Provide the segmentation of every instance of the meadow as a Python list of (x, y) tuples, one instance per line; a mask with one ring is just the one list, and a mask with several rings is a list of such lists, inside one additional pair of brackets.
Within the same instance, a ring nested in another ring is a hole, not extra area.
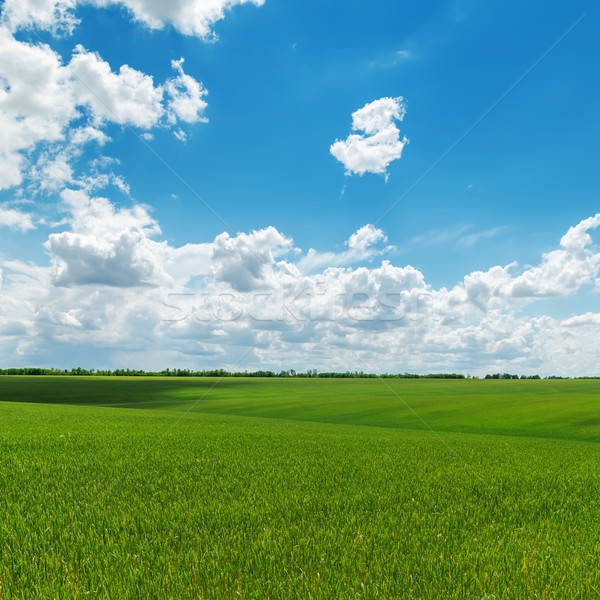
[(218, 379), (39, 377), (0, 377), (0, 598), (212, 599), (491, 598), (589, 599), (600, 595), (600, 380), (542, 380)]

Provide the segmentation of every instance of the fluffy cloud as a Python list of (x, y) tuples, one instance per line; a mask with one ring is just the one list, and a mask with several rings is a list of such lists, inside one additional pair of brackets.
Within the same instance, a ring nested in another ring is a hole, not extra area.
[(20, 28), (34, 27), (45, 30), (56, 32), (66, 31), (70, 32), (78, 22), (73, 14), (73, 10), (77, 4), (78, 0), (4, 0), (2, 11), (2, 23), (7, 29), (14, 31)]
[[(101, 127), (108, 122), (145, 129), (163, 125), (173, 127), (180, 121), (192, 123), (204, 120), (203, 113), (207, 103), (202, 99), (206, 92), (201, 84), (183, 71), (183, 60), (172, 62), (177, 74), (162, 85), (155, 85), (152, 77), (123, 64), (117, 73), (97, 54), (77, 46), (70, 62), (64, 65), (61, 57), (45, 44), (30, 44), (16, 40), (5, 28), (0, 27), (0, 190), (21, 184), (26, 169), (35, 175), (36, 171), (28, 161), (28, 152), (54, 145), (51, 151), (61, 153), (59, 161), (55, 161), (45, 181), (69, 182), (71, 178), (69, 163), (82, 145), (93, 141), (104, 143), (107, 138)], [(87, 117), (87, 123), (70, 130), (75, 121), (81, 121), (81, 117)]]
[(162, 87), (155, 87), (152, 77), (142, 73), (126, 65), (121, 66), (118, 74), (112, 72), (110, 65), (104, 61), (96, 53), (88, 52), (78, 44), (69, 66), (69, 73), (73, 75), (70, 82), (72, 90), (74, 104), (80, 106), (89, 106), (95, 122), (112, 121), (124, 125), (130, 125), (144, 129), (150, 128), (157, 124), (164, 111), (162, 103), (163, 91)]
[(213, 34), (211, 29), (213, 24), (224, 18), (226, 12), (235, 6), (249, 3), (260, 7), (266, 0), (172, 0), (168, 2), (157, 2), (153, 0), (94, 0), (97, 5), (115, 4), (124, 6), (133, 14), (135, 18), (152, 28), (162, 28), (166, 24), (170, 24), (183, 34), (198, 36), (204, 38), (212, 38)]
[(127, 194), (126, 185), (120, 185), (116, 176), (111, 177), (106, 174), (100, 174), (97, 161), (93, 161), (91, 171), (77, 179), (71, 164), (82, 155), (85, 145), (95, 141), (99, 148), (111, 139), (99, 129), (89, 126), (70, 128), (63, 143), (52, 144), (38, 153), (35, 161), (31, 160), (27, 174), (29, 188), (35, 193), (36, 189), (48, 193), (55, 193), (61, 191), (68, 185), (78, 185), (84, 188), (105, 187), (110, 183), (114, 184)]
[(35, 228), (32, 218), (32, 215), (13, 208), (4, 207), (0, 204), (0, 227), (4, 226), (6, 227), (24, 232)]
[(484, 314), (494, 310), (518, 310), (526, 304), (538, 299), (563, 297), (579, 290), (582, 286), (594, 284), (600, 267), (600, 254), (594, 249), (589, 231), (597, 228), (600, 223), (600, 213), (582, 221), (567, 232), (560, 241), (560, 248), (543, 255), (539, 264), (528, 268), (519, 274), (511, 274), (517, 267), (516, 262), (505, 266), (495, 266), (485, 271), (476, 271), (464, 277), (463, 281), (450, 290), (442, 289), (435, 292), (435, 301), (439, 309), (440, 318), (453, 323), (473, 316), (474, 311), (479, 314)]
[(580, 288), (583, 284), (592, 280), (596, 275), (600, 262), (600, 256), (589, 248), (592, 241), (589, 231), (597, 228), (600, 223), (600, 213), (570, 228), (560, 241), (561, 248), (553, 251), (545, 255), (540, 265), (526, 271), (512, 282), (511, 295), (515, 297), (538, 298), (564, 296)]
[[(178, 73), (175, 77), (168, 79), (164, 86), (155, 86), (152, 77), (125, 65), (121, 66), (118, 74), (112, 72), (110, 65), (97, 54), (86, 51), (82, 46), (78, 45), (68, 68), (73, 77), (74, 101), (78, 106), (89, 106), (95, 122), (112, 121), (122, 125), (129, 125), (144, 129), (149, 129), (159, 124), (165, 115), (169, 124), (174, 125), (179, 121), (191, 123), (208, 120), (202, 116), (207, 104), (202, 98), (207, 93), (202, 84), (184, 72), (183, 67), (184, 58), (172, 62), (172, 68)], [(165, 102), (165, 92), (168, 97)]]
[(45, 245), (50, 254), (53, 265), (53, 281), (55, 285), (62, 286), (97, 284), (121, 287), (130, 287), (173, 282), (162, 269), (161, 258), (165, 245), (150, 239), (161, 230), (143, 206), (135, 206), (131, 209), (118, 209), (106, 198), (90, 198), (85, 192), (67, 190), (61, 195), (71, 215), (71, 230), (51, 235)]
[(21, 170), (25, 159), (22, 152), (34, 148), (39, 142), (54, 142), (63, 139), (66, 126), (79, 115), (69, 92), (68, 75), (61, 63), (60, 57), (46, 45), (33, 45), (17, 41), (0, 27), (0, 165), (0, 189), (19, 184), (22, 179)]
[(375, 228), (372, 224), (367, 224), (351, 235), (347, 243), (350, 249), (367, 255), (368, 253), (375, 244), (380, 241), (387, 241), (387, 238), (382, 230)]
[(107, 239), (66, 232), (51, 235), (47, 248), (51, 253), (56, 269), (53, 281), (57, 285), (69, 286), (73, 285), (94, 284), (129, 287), (155, 283), (161, 275), (155, 260), (155, 249), (140, 232), (130, 231)]
[[(150, 368), (166, 365), (235, 367), (237, 359), (251, 351), (243, 367), (306, 368), (431, 371), (452, 370), (480, 373), (495, 371), (570, 374), (595, 373), (600, 319), (596, 313), (579, 314), (560, 321), (545, 315), (525, 316), (520, 309), (538, 299), (574, 293), (594, 283), (600, 263), (590, 232), (600, 223), (600, 215), (585, 220), (568, 230), (557, 249), (542, 256), (538, 264), (520, 271), (515, 263), (469, 274), (454, 287), (436, 289), (427, 283), (424, 274), (410, 265), (396, 266), (386, 259), (375, 265), (354, 265), (385, 250), (385, 234), (369, 224), (349, 236), (342, 266), (341, 254), (302, 252), (294, 248), (293, 241), (272, 227), (237, 235), (221, 234), (211, 241), (174, 247), (161, 240), (158, 224), (144, 206), (118, 207), (109, 200), (72, 189), (62, 194), (69, 227), (64, 231), (50, 235), (46, 248), (51, 260), (50, 268), (8, 260), (2, 261), (0, 352), (14, 361), (64, 365), (77, 359), (74, 348), (92, 346), (106, 365), (125, 364)], [(527, 295), (522, 294), (523, 280), (529, 285)], [(308, 259), (313, 261), (312, 269), (305, 269)]]
[(171, 98), (168, 104), (168, 121), (174, 124), (179, 120), (189, 123), (194, 123), (207, 120), (201, 116), (208, 104), (202, 99), (207, 93), (201, 84), (183, 71), (183, 66), (184, 58), (172, 62), (172, 68), (178, 72), (178, 76), (170, 80), (166, 85), (166, 89)]
[(240, 234), (233, 238), (226, 233), (219, 235), (215, 240), (212, 255), (212, 271), (215, 281), (229, 284), (234, 290), (242, 292), (252, 291), (265, 285), (269, 281), (275, 261), (275, 257), (288, 252), (292, 246), (292, 240), (285, 237), (273, 227), (268, 228), (248, 234)]
[(386, 242), (387, 238), (383, 231), (368, 223), (352, 234), (346, 242), (348, 249), (343, 252), (319, 252), (311, 248), (298, 262), (298, 267), (301, 272), (306, 273), (325, 267), (335, 267), (354, 264), (360, 262), (369, 261), (377, 256), (396, 249), (392, 246), (382, 247), (377, 245), (381, 242)]
[(367, 104), (352, 114), (352, 131), (364, 132), (351, 134), (344, 140), (338, 140), (330, 146), (330, 153), (345, 166), (347, 175), (356, 174), (362, 175), (368, 173), (385, 174), (388, 166), (391, 162), (400, 158), (404, 147), (408, 141), (406, 137), (400, 138), (400, 132), (395, 122), (403, 120), (406, 112), (404, 101), (402, 97), (393, 98), (385, 97)]
[(34, 26), (38, 28), (53, 31), (71, 31), (78, 22), (74, 12), (77, 5), (92, 4), (98, 7), (106, 7), (112, 5), (124, 7), (138, 21), (153, 29), (161, 29), (168, 23), (183, 34), (209, 38), (214, 37), (212, 26), (218, 21), (224, 18), (226, 12), (237, 5), (245, 4), (262, 5), (265, 0), (171, 0), (162, 2), (154, 0), (4, 0), (3, 19), (6, 26), (13, 30), (20, 28)]
[(564, 320), (561, 322), (561, 326), (568, 328), (577, 327), (596, 326), (600, 326), (600, 314), (588, 312), (582, 315), (578, 315)]

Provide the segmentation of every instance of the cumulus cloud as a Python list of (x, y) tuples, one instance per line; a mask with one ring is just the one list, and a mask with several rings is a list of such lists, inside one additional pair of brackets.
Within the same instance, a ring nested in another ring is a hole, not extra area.
[(195, 123), (199, 121), (208, 121), (202, 115), (208, 104), (202, 99), (207, 93), (203, 86), (193, 78), (185, 73), (183, 69), (184, 58), (182, 58), (176, 61), (172, 61), (172, 68), (178, 72), (177, 76), (167, 82), (166, 89), (170, 97), (168, 104), (168, 121), (174, 124), (179, 120), (189, 123)]
[(352, 131), (363, 132), (351, 134), (344, 140), (338, 140), (330, 146), (330, 151), (333, 156), (344, 165), (347, 175), (356, 174), (362, 175), (366, 173), (385, 174), (388, 166), (391, 162), (400, 158), (404, 147), (409, 142), (406, 137), (400, 138), (400, 132), (395, 122), (403, 120), (406, 112), (405, 102), (402, 97), (393, 98), (385, 97), (367, 104), (352, 114)]
[(387, 237), (382, 230), (375, 227), (371, 224), (367, 224), (352, 234), (345, 244), (349, 247), (345, 251), (337, 253), (333, 252), (320, 252), (311, 248), (298, 262), (298, 267), (302, 273), (312, 272), (319, 268), (343, 266), (371, 260), (375, 257), (394, 250), (394, 246), (382, 247), (378, 244), (387, 242)]
[(373, 246), (380, 241), (387, 241), (387, 237), (381, 229), (375, 228), (372, 224), (367, 224), (352, 234), (347, 242), (348, 247), (355, 251), (363, 253), (363, 255), (371, 255)]
[(171, 0), (167, 2), (158, 2), (154, 0), (4, 0), (3, 20), (6, 25), (13, 30), (20, 28), (33, 26), (50, 31), (63, 31), (70, 32), (78, 22), (74, 12), (77, 6), (85, 4), (92, 4), (98, 7), (121, 6), (131, 13), (134, 19), (153, 29), (160, 29), (169, 24), (182, 33), (208, 39), (215, 38), (211, 26), (224, 18), (226, 12), (237, 5), (250, 4), (257, 6), (264, 4), (264, 0)]
[(440, 309), (440, 315), (448, 324), (474, 317), (474, 311), (480, 315), (495, 310), (516, 310), (535, 300), (563, 297), (576, 292), (584, 286), (595, 284), (600, 266), (600, 255), (593, 245), (593, 241), (589, 232), (600, 226), (600, 214), (583, 220), (569, 229), (560, 241), (560, 247), (543, 255), (538, 265), (531, 266), (517, 274), (518, 263), (492, 267), (486, 271), (475, 271), (465, 276), (463, 281), (449, 290), (443, 288), (435, 292), (436, 301)]
[[(47, 245), (54, 266), (45, 271), (5, 262), (3, 292), (18, 294), (24, 278), (40, 277), (41, 300), (23, 293), (31, 309), (15, 321), (54, 344), (84, 340), (101, 345), (130, 344), (123, 336), (136, 336), (155, 348), (158, 356), (176, 356), (182, 365), (200, 354), (225, 366), (237, 350), (254, 348), (255, 366), (292, 364), (298, 367), (361, 368), (370, 365), (371, 370), (505, 370), (582, 373), (594, 368), (592, 349), (600, 345), (589, 331), (600, 323), (595, 313), (558, 321), (547, 316), (518, 317), (521, 307), (544, 296), (546, 283), (536, 276), (541, 292), (524, 297), (513, 292), (517, 281), (551, 262), (554, 281), (568, 281), (559, 293), (568, 294), (593, 281), (598, 257), (590, 234), (598, 219), (586, 219), (563, 236), (560, 248), (541, 257), (540, 263), (519, 273), (516, 263), (471, 273), (451, 289), (430, 287), (423, 273), (408, 264), (399, 268), (386, 259), (376, 266), (336, 266), (339, 255), (310, 272), (300, 267), (311, 255), (294, 250), (293, 241), (272, 227), (233, 236), (225, 233), (208, 242), (176, 248), (154, 239), (161, 234), (157, 224), (144, 207), (116, 208), (110, 201), (71, 191), (63, 199), (70, 213), (70, 231), (51, 235)], [(350, 236), (345, 246), (356, 262), (386, 241), (384, 232), (367, 225)], [(555, 251), (577, 256), (579, 261), (549, 259)], [(586, 332), (587, 347), (578, 349), (579, 332)], [(567, 280), (556, 270), (556, 265), (573, 276)], [(132, 356), (142, 348), (131, 348)]]
[(5, 227), (23, 232), (34, 229), (36, 228), (33, 222), (32, 215), (13, 208), (10, 208), (0, 205), (0, 227), (4, 226)]
[(97, 125), (105, 121), (147, 129), (157, 126), (164, 116), (169, 124), (176, 125), (178, 121), (193, 123), (207, 120), (202, 114), (208, 104), (202, 98), (207, 93), (202, 84), (183, 71), (184, 58), (172, 62), (172, 68), (178, 73), (175, 77), (168, 79), (164, 85), (155, 86), (152, 77), (125, 65), (121, 66), (118, 74), (112, 71), (110, 65), (96, 53), (86, 51), (82, 46), (78, 45), (67, 68), (72, 77), (72, 85), (75, 105), (88, 106)]
[(51, 235), (47, 247), (51, 253), (56, 269), (53, 281), (57, 285), (65, 286), (91, 284), (130, 287), (148, 284), (155, 284), (160, 275), (153, 246), (140, 232), (130, 231), (104, 240), (95, 236), (66, 232)]
[(63, 140), (67, 124), (77, 117), (78, 113), (69, 92), (68, 75), (62, 66), (60, 57), (46, 45), (33, 45), (18, 41), (0, 27), (0, 166), (0, 189), (16, 185), (22, 181), (22, 169), (25, 158), (22, 152), (33, 149), (40, 142), (53, 142)]
[(591, 247), (592, 240), (589, 231), (597, 228), (600, 223), (600, 213), (570, 228), (560, 241), (561, 248), (545, 254), (539, 266), (531, 268), (515, 279), (511, 287), (511, 294), (516, 297), (536, 298), (564, 296), (580, 288), (583, 284), (591, 281), (596, 276), (600, 262), (600, 257)]
[(268, 282), (269, 274), (275, 263), (275, 258), (289, 251), (292, 247), (292, 240), (284, 236), (273, 227), (267, 227), (266, 229), (254, 231), (249, 234), (241, 233), (232, 238), (226, 233), (221, 234), (215, 239), (212, 255), (213, 266), (212, 271), (214, 279), (219, 282), (227, 283), (235, 290), (245, 292), (253, 290), (263, 286)]
[(85, 187), (91, 187), (93, 181), (104, 187), (109, 184), (110, 179), (108, 175), (99, 176), (97, 160), (91, 166), (91, 172), (77, 179), (72, 166), (73, 161), (81, 156), (86, 145), (95, 141), (99, 147), (110, 141), (109, 137), (97, 128), (89, 126), (71, 128), (66, 135), (64, 143), (52, 144), (38, 153), (37, 158), (31, 160), (27, 176), (29, 187), (34, 195), (37, 189), (46, 192), (58, 192), (68, 185), (75, 184)]
[(96, 53), (87, 51), (79, 44), (69, 64), (69, 73), (73, 75), (71, 81), (74, 103), (79, 106), (89, 106), (95, 122), (113, 121), (123, 125), (131, 125), (144, 129), (152, 128), (160, 119), (164, 110), (162, 105), (163, 91), (161, 87), (155, 87), (152, 77), (125, 65), (121, 66), (118, 74), (113, 72), (109, 64)]
[(31, 164), (31, 152), (40, 149), (57, 155), (51, 161), (45, 157), (47, 176), (41, 178), (51, 188), (71, 181), (70, 163), (84, 144), (92, 142), (105, 143), (108, 139), (102, 128), (108, 122), (147, 130), (159, 126), (177, 127), (179, 122), (192, 123), (207, 120), (202, 116), (207, 103), (202, 99), (206, 92), (202, 85), (183, 71), (183, 60), (172, 62), (176, 75), (162, 84), (155, 84), (152, 77), (127, 65), (122, 65), (117, 73), (96, 53), (87, 51), (81, 45), (77, 46), (69, 63), (64, 64), (62, 58), (46, 44), (31, 44), (17, 40), (5, 27), (0, 27), (0, 190), (22, 184), (24, 172), (39, 173), (41, 168)]
[(566, 319), (561, 322), (561, 326), (569, 328), (576, 327), (600, 326), (600, 314), (588, 312), (582, 315), (579, 315)]
[(110, 3), (124, 6), (133, 14), (135, 18), (153, 29), (159, 29), (169, 24), (182, 33), (203, 38), (213, 38), (212, 26), (218, 21), (224, 18), (226, 12), (237, 5), (250, 4), (257, 6), (263, 5), (265, 0), (196, 0), (173, 0), (169, 2), (157, 2), (153, 0), (95, 0), (95, 3), (100, 5)]
[[(94, 143), (101, 146), (111, 141), (105, 131), (109, 123), (141, 129), (148, 138), (153, 127), (171, 128), (178, 139), (185, 141), (188, 135), (181, 126), (208, 121), (204, 115), (207, 91), (201, 83), (183, 70), (183, 58), (171, 62), (175, 74), (162, 83), (155, 82), (152, 76), (125, 64), (115, 69), (97, 53), (77, 45), (70, 60), (66, 61), (47, 44), (23, 42), (13, 35), (18, 28), (37, 28), (59, 33), (69, 32), (77, 23), (74, 10), (81, 3), (76, 0), (6, 0), (1, 8), (0, 25), (0, 190), (22, 186), (18, 193), (19, 197), (35, 198), (39, 193), (54, 194), (68, 187), (77, 187), (89, 193), (111, 184), (127, 195), (130, 190), (123, 178), (96, 165), (88, 173), (76, 174), (74, 167), (85, 146)], [(196, 15), (199, 19), (202, 11), (216, 18), (236, 2), (197, 3), (189, 2), (170, 3), (168, 7), (158, 7), (152, 2), (122, 3), (140, 19), (150, 25), (150, 13), (166, 16)], [(31, 228), (32, 222), (11, 212), (3, 216), (10, 227)], [(110, 3), (98, 0), (96, 6), (105, 6)], [(208, 27), (212, 22), (208, 16), (205, 21)]]
[(4, 0), (2, 12), (2, 25), (13, 31), (34, 26), (39, 29), (50, 31), (57, 33), (63, 32), (70, 33), (78, 22), (72, 11), (77, 4), (77, 0)]
[[(145, 207), (118, 208), (106, 198), (92, 197), (82, 191), (66, 190), (62, 196), (69, 215), (70, 231), (50, 235), (46, 246), (53, 263), (52, 277), (55, 284), (71, 286), (87, 283), (94, 283), (117, 286), (162, 285), (176, 284), (185, 287), (193, 278), (201, 277), (213, 292), (220, 290), (249, 294), (280, 288), (293, 297), (302, 290), (312, 299), (323, 294), (329, 299), (327, 312), (335, 305), (335, 298), (365, 295), (371, 299), (386, 296), (385, 302), (369, 308), (367, 314), (385, 313), (402, 304), (405, 312), (425, 312), (445, 327), (458, 327), (490, 315), (516, 311), (536, 299), (570, 294), (594, 282), (600, 263), (600, 254), (594, 250), (589, 232), (600, 222), (600, 217), (587, 218), (567, 233), (561, 241), (562, 247), (543, 256), (539, 264), (514, 275), (518, 265), (514, 263), (468, 274), (453, 288), (432, 289), (426, 282), (423, 274), (409, 265), (399, 268), (384, 260), (379, 267), (352, 268), (350, 265), (370, 260), (393, 247), (380, 245), (388, 240), (382, 230), (370, 225), (359, 228), (346, 242), (348, 250), (338, 253), (294, 250), (293, 241), (272, 227), (233, 236), (223, 232), (212, 241), (175, 248), (154, 239), (160, 235), (160, 228)], [(303, 307), (305, 314), (314, 309), (302, 300), (296, 300), (295, 308)], [(527, 281), (528, 293), (523, 295), (523, 281)]]
[(137, 205), (130, 209), (116, 208), (107, 198), (93, 198), (81, 191), (67, 190), (61, 195), (71, 215), (71, 230), (50, 235), (45, 247), (50, 254), (53, 265), (53, 281), (55, 285), (66, 286), (89, 284), (97, 284), (121, 287), (130, 287), (173, 282), (163, 270), (161, 258), (165, 245), (150, 238), (160, 232), (158, 225), (149, 215), (146, 208)]

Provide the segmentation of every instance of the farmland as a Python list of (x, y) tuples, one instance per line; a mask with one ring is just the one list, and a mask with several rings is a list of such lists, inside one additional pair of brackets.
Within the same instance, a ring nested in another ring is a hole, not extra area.
[(209, 379), (41, 377), (1, 377), (0, 388), (0, 598), (247, 598), (594, 598), (600, 589), (600, 381), (551, 381), (255, 379)]

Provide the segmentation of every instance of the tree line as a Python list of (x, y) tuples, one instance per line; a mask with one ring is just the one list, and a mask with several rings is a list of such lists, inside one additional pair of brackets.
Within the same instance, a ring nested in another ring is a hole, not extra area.
[[(382, 374), (366, 373), (362, 371), (328, 372), (319, 372), (315, 369), (309, 369), (305, 372), (298, 372), (294, 369), (284, 370), (277, 372), (269, 370), (243, 371), (228, 371), (224, 369), (202, 370), (195, 371), (188, 369), (166, 369), (158, 371), (148, 371), (137, 369), (86, 369), (79, 367), (70, 369), (63, 369), (30, 367), (0, 369), (0, 375), (87, 376), (120, 377), (126, 376), (163, 377), (246, 377), (281, 378), (373, 378), (396, 379), (480, 379), (475, 376), (453, 373), (443, 373), (421, 374), (410, 373)], [(485, 374), (485, 379), (600, 379), (598, 376), (569, 377), (552, 375), (541, 378), (539, 374), (529, 375), (521, 375), (505, 373)]]
[(502, 373), (504, 374), (497, 373), (493, 374), (487, 374), (483, 379), (551, 379), (549, 380), (558, 379), (596, 379), (600, 378), (600, 377), (596, 376), (569, 377), (563, 376), (552, 375), (544, 377), (543, 378), (536, 374), (534, 375), (521, 375), (521, 376), (514, 374)]
[(24, 375), (63, 376), (100, 376), (109, 377), (113, 376), (176, 377), (260, 377), (283, 378), (293, 377), (298, 378), (362, 378), (425, 379), (465, 379), (465, 375), (453, 373), (427, 374), (423, 375), (410, 373), (386, 374), (381, 375), (359, 371), (333, 372), (319, 372), (315, 369), (310, 369), (305, 372), (299, 372), (293, 369), (283, 370), (277, 372), (269, 370), (244, 371), (236, 372), (223, 369), (203, 370), (194, 371), (189, 369), (166, 369), (158, 371), (148, 371), (136, 369), (86, 369), (79, 367), (71, 369), (64, 369), (29, 367), (11, 368), (0, 369), (0, 375)]

